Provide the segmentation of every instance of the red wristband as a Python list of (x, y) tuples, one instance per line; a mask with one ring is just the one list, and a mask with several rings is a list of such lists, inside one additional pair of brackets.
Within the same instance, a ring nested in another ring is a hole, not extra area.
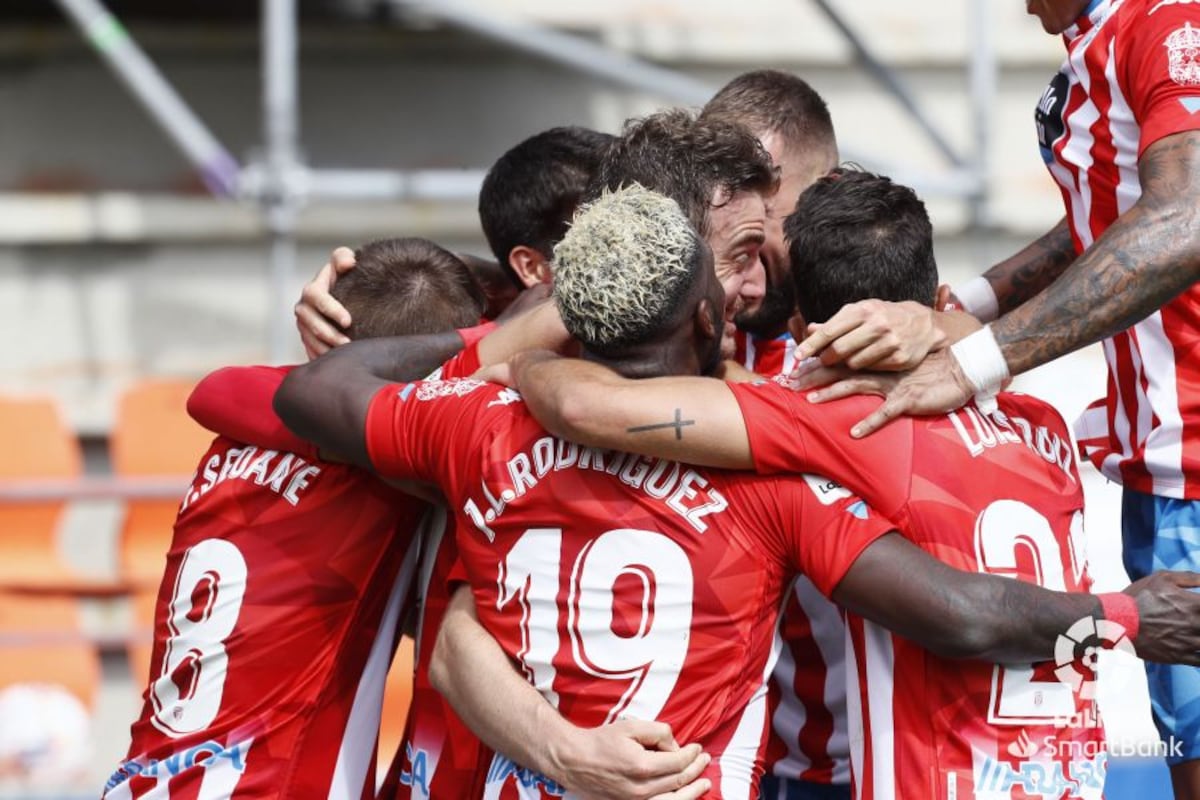
[(1136, 639), (1140, 625), (1140, 617), (1136, 602), (1132, 596), (1119, 592), (1103, 593), (1096, 595), (1100, 601), (1105, 619), (1121, 625), (1124, 630), (1125, 635), (1131, 643)]
[(468, 348), (499, 327), (497, 323), (493, 322), (486, 322), (470, 328), (458, 329), (457, 331), (464, 343), (464, 348)]

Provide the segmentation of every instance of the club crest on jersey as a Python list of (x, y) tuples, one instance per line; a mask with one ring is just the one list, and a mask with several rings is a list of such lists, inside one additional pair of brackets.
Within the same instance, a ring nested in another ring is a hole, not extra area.
[(472, 379), (460, 379), (458, 380), (440, 380), (428, 381), (418, 384), (416, 391), (416, 398), (420, 401), (429, 401), (452, 396), (462, 397), (486, 385), (485, 382)]
[(1200, 30), (1193, 29), (1188, 21), (1182, 28), (1177, 29), (1168, 36), (1164, 42), (1168, 55), (1168, 68), (1170, 79), (1181, 86), (1200, 86)]

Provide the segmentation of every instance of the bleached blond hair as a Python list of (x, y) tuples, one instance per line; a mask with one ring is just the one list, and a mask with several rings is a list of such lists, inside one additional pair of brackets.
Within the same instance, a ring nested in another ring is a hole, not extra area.
[(553, 295), (566, 329), (591, 351), (608, 356), (626, 347), (650, 340), (672, 322), (694, 282), (702, 262), (701, 241), (677, 202), (635, 183), (601, 195), (597, 200), (581, 207), (564, 237), (554, 248)]

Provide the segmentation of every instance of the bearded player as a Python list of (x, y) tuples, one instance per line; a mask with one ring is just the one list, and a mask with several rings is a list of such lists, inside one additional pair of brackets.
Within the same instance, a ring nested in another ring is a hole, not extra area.
[[(673, 463), (581, 448), (547, 435), (531, 420), (518, 394), (476, 381), (440, 381), (396, 386), (380, 375), (379, 361), (393, 344), (362, 342), (341, 349), (291, 373), (276, 396), (276, 408), (290, 428), (391, 477), (436, 479), (458, 516), (460, 553), (481, 621), (563, 715), (576, 724), (593, 727), (626, 716), (662, 719), (685, 738), (699, 738), (714, 757), (707, 772), (716, 797), (756, 797), (774, 614), (788, 572), (801, 566), (819, 587), (905, 634), (974, 653), (1013, 657), (1049, 653), (1057, 629), (1100, 611), (1100, 602), (1088, 595), (1055, 595), (1019, 582), (951, 571), (890, 532), (892, 526), (848, 493), (830, 501), (816, 478), (812, 484), (692, 470)], [(711, 256), (671, 201), (633, 186), (602, 199), (580, 216), (556, 252), (556, 295), (566, 323), (593, 356), (640, 375), (711, 369), (719, 351), (723, 292), (712, 271)], [(499, 758), (489, 773), (484, 795), (558, 796), (564, 788)], [(988, 623), (986, 637), (968, 635), (945, 619), (948, 610), (970, 607)], [(946, 584), (937, 600), (910, 585), (913, 576)], [(1148, 629), (1167, 625), (1157, 615), (1147, 615)], [(1019, 612), (1017, 621), (994, 609)]]
[[(905, 419), (868, 440), (854, 440), (842, 433), (870, 401), (857, 400), (819, 408), (778, 384), (734, 385), (695, 379), (631, 382), (581, 362), (524, 360), (513, 373), (529, 404), (554, 432), (586, 443), (728, 467), (754, 467), (765, 474), (823, 468), (893, 519), (908, 539), (957, 568), (1011, 577), (1055, 589), (1081, 590), (1089, 586), (1082, 526), (1082, 498), (1066, 425), (1050, 406), (1028, 396), (1001, 394), (998, 412), (971, 407), (938, 419)], [(1093, 699), (1054, 675), (1054, 666), (950, 662), (851, 613), (848, 618), (853, 657), (850, 667), (853, 766), (859, 797), (1025, 797), (1100, 798), (1105, 774), (1104, 736)], [(869, 173), (839, 172), (808, 189), (786, 225), (801, 314), (808, 320), (823, 321), (844, 304), (868, 297), (933, 302), (937, 283), (928, 218), (913, 192)], [(1157, 649), (1163, 643), (1138, 626), (1138, 609), (1128, 595), (1105, 595), (1107, 642), (1098, 642), (1090, 622), (1081, 623), (1092, 644), (1113, 644), (1123, 636), (1134, 641), (1145, 659), (1173, 661), (1180, 655)], [(677, 439), (649, 426), (671, 409), (693, 422)], [(1194, 575), (1155, 578), (1195, 585)], [(1172, 602), (1190, 602), (1190, 593), (1172, 592)], [(830, 496), (846, 491), (831, 483)]]

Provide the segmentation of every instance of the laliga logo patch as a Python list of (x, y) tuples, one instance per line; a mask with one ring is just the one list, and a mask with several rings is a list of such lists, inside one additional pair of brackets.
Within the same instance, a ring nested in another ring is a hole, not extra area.
[(1193, 29), (1189, 22), (1169, 35), (1164, 42), (1168, 55), (1168, 67), (1170, 79), (1181, 86), (1200, 86), (1200, 30)]
[(1065, 635), (1059, 634), (1055, 644), (1055, 676), (1062, 682), (1070, 686), (1085, 700), (1095, 699), (1099, 651), (1105, 648), (1136, 656), (1134, 647), (1127, 637), (1123, 626), (1110, 620), (1096, 620), (1091, 617), (1084, 617), (1073, 624)]

